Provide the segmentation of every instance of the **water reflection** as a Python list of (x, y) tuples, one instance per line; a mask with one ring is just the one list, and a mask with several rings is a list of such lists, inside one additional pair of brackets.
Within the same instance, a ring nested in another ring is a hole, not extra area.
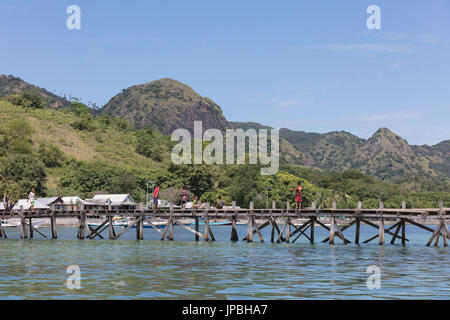
[[(175, 241), (159, 241), (159, 234), (151, 230), (145, 229), (144, 241), (135, 241), (133, 232), (127, 233), (123, 239), (114, 241), (104, 240), (73, 240), (76, 234), (76, 228), (58, 228), (59, 240), (14, 240), (14, 230), (8, 230), (9, 239), (0, 240), (1, 271), (0, 288), (0, 297), (4, 299), (45, 299), (49, 298), (66, 299), (290, 299), (344, 299), (373, 298), (377, 299), (410, 298), (448, 299), (450, 295), (449, 284), (449, 257), (447, 248), (430, 248), (425, 246), (428, 234), (419, 230), (412, 234), (412, 226), (408, 229), (410, 241), (406, 247), (388, 244), (380, 246), (376, 243), (360, 245), (337, 243), (333, 245), (320, 243), (310, 245), (308, 239), (300, 238), (295, 244), (247, 243), (242, 241), (234, 243), (229, 242), (229, 227), (216, 227), (212, 230), (218, 242), (193, 242), (193, 235), (180, 229), (175, 229)], [(67, 277), (66, 268), (74, 263), (81, 268), (81, 290), (69, 290), (66, 286)], [(367, 275), (366, 270), (371, 264), (381, 267), (381, 290), (369, 290), (366, 285)], [(327, 237), (327, 233), (316, 229), (317, 242)], [(362, 228), (361, 233), (366, 238), (373, 236), (373, 230)], [(262, 230), (266, 241), (270, 241), (270, 231)], [(246, 226), (239, 226), (239, 235), (245, 234)], [(351, 240), (351, 232), (346, 231)]]

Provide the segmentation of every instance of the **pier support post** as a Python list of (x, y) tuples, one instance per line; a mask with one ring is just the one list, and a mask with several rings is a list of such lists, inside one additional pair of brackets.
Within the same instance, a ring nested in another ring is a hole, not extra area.
[(402, 220), (402, 232), (401, 241), (403, 246), (407, 245), (406, 244), (406, 222), (403, 218)]
[(27, 239), (28, 237), (25, 220), (24, 216), (24, 212), (23, 205), (21, 205), (20, 208), (20, 222), (21, 226), (20, 231), (20, 238), (23, 239)]
[[(198, 232), (199, 232), (199, 218), (197, 217), (193, 218), (195, 219), (195, 231)], [(199, 241), (199, 236), (196, 232), (195, 237), (195, 241)]]
[(330, 229), (329, 244), (334, 244), (335, 230), (335, 218), (333, 217), (331, 217), (330, 225)]
[(210, 226), (209, 225), (209, 216), (210, 204), (208, 201), (205, 205), (205, 237), (205, 241), (209, 241)]
[(289, 243), (290, 239), (290, 235), (291, 221), (289, 216), (290, 205), (289, 201), (287, 201), (286, 208), (286, 216), (287, 214), (286, 223), (286, 235), (285, 242), (288, 243)]
[[(355, 240), (355, 244), (359, 244), (360, 234), (360, 224), (361, 222), (359, 217), (357, 217), (356, 220)], [(362, 206), (362, 202), (360, 201), (359, 200), (356, 213), (357, 215), (361, 213)]]
[(285, 242), (288, 243), (290, 242), (290, 235), (291, 231), (290, 233), (291, 227), (291, 221), (290, 217), (287, 217), (286, 222), (287, 229), (286, 230), (286, 237)]
[(380, 201), (379, 207), (380, 211), (379, 224), (379, 245), (383, 245), (385, 241), (385, 235), (384, 231), (385, 229), (384, 225), (383, 210), (384, 206), (382, 201)]
[(33, 233), (34, 230), (32, 224), (32, 218), (28, 218), (29, 224), (29, 238), (32, 239), (34, 234)]
[(116, 236), (113, 223), (113, 219), (111, 218), (114, 218), (110, 215), (108, 216), (109, 228), (109, 239), (115, 239)]
[[(139, 240), (143, 240), (144, 236), (143, 238), (144, 230), (144, 221), (143, 216), (141, 220), (139, 223)], [(172, 240), (171, 238), (170, 240)]]
[(445, 217), (445, 213), (443, 209), (443, 205), (442, 200), (439, 200), (438, 204), (439, 208), (439, 212), (441, 219), (441, 223), (442, 227), (441, 227), (443, 242), (444, 247), (447, 247), (448, 245), (447, 237), (449, 237), (450, 236), (448, 228), (446, 222)]
[(51, 223), (52, 235), (52, 239), (57, 239), (57, 235), (56, 222), (56, 215), (55, 211), (52, 211), (51, 214)]
[(253, 242), (253, 218), (252, 220), (254, 205), (252, 200), (250, 203), (250, 210), (248, 214), (248, 225), (247, 238), (247, 242)]
[(169, 241), (173, 241), (174, 223), (174, 217), (173, 219), (174, 212), (173, 205), (171, 202), (169, 206), (170, 214), (169, 231), (169, 235), (168, 239)]
[[(271, 211), (270, 223), (272, 228), (271, 229), (271, 243), (274, 243), (275, 227), (274, 219)], [(276, 208), (276, 202), (274, 199), (272, 202), (272, 210), (275, 210)]]
[(1, 224), (0, 222), (0, 239), (3, 235), (6, 240), (7, 237), (6, 233), (2, 225)]
[[(230, 241), (238, 241), (238, 236), (236, 227), (236, 223), (237, 217), (236, 219), (236, 214), (237, 213), (233, 212), (232, 221), (232, 227)], [(236, 203), (237, 202), (233, 201), (232, 201), (232, 206), (234, 212)]]
[(314, 244), (314, 234), (315, 230), (314, 229), (315, 225), (316, 217), (312, 217), (314, 218), (311, 218), (310, 229), (310, 243), (313, 244)]
[(85, 206), (81, 205), (81, 213), (79, 219), (80, 219), (79, 223), (78, 238), (78, 239), (82, 240), (85, 239), (85, 231), (86, 219), (86, 215), (84, 211), (84, 207)]

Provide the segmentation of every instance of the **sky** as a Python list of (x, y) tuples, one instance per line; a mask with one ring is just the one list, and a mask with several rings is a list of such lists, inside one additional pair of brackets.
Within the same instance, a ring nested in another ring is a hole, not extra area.
[[(180, 1), (162, 0), (122, 1), (60, 0), (48, 1), (26, 0), (0, 0), (0, 74), (12, 75), (61, 95), (65, 94), (81, 98), (83, 102), (102, 106), (123, 89), (130, 86), (168, 77), (185, 83), (201, 95), (209, 97), (221, 107), (226, 118), (231, 121), (252, 121), (275, 127), (312, 132), (347, 131), (363, 138), (369, 138), (379, 127), (386, 127), (405, 138), (411, 144), (435, 144), (450, 137), (450, 2), (446, 0), (420, 1), (407, 0), (387, 1), (374, 0), (342, 1), (268, 1), (202, 0)], [(65, 11), (70, 4), (79, 6), (81, 13), (81, 29), (67, 29), (66, 22), (70, 15)], [(368, 29), (366, 21), (371, 15), (366, 12), (369, 5), (377, 5), (380, 9), (381, 29)]]

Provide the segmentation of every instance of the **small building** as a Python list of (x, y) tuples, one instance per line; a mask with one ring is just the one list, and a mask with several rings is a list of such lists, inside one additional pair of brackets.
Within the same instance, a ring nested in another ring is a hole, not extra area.
[(51, 197), (47, 198), (36, 198), (36, 202), (37, 201), (42, 204), (49, 207), (50, 208), (52, 208), (56, 210), (62, 210), (64, 209), (63, 202), (62, 198), (58, 197)]
[(62, 197), (63, 202), (64, 210), (69, 211), (81, 210), (81, 205), (85, 205), (86, 204), (84, 200), (77, 196), (65, 196), (67, 197)]
[(136, 209), (137, 204), (132, 198), (129, 194), (108, 194), (104, 195), (96, 195), (91, 199), (85, 199), (85, 207), (87, 207), (94, 210), (98, 209), (102, 210), (103, 209), (108, 209), (110, 206), (112, 210), (125, 209)]
[(91, 198), (93, 199), (85, 199), (84, 202), (84, 208), (87, 210), (107, 210), (109, 206), (111, 203), (110, 199), (105, 199), (107, 200), (101, 199), (95, 199)]

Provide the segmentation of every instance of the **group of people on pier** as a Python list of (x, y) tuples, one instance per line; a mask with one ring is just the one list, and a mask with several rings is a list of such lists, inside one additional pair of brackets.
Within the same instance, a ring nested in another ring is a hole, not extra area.
[[(303, 199), (302, 195), (303, 189), (301, 185), (301, 181), (298, 181), (297, 186), (291, 190), (295, 191), (295, 203), (296, 209), (301, 209)], [(186, 188), (184, 186), (180, 193), (180, 198), (181, 206), (182, 210), (186, 209), (186, 205), (189, 200), (189, 194)], [(160, 186), (159, 183), (154, 190), (153, 197), (153, 206), (156, 210), (158, 207), (158, 202), (160, 190)], [(225, 202), (223, 201), (221, 196), (219, 195), (217, 199), (215, 200), (214, 205), (216, 209), (221, 209), (225, 206)], [(192, 203), (192, 208), (198, 209), (201, 205), (199, 201), (197, 196), (194, 196), (194, 199)]]
[[(303, 201), (302, 194), (303, 189), (299, 180), (297, 186), (292, 190), (296, 192), (295, 201), (296, 209), (301, 209), (302, 199)], [(180, 193), (180, 198), (181, 206), (182, 210), (186, 209), (186, 205), (189, 200), (189, 194), (186, 188), (184, 186)], [(153, 206), (156, 210), (158, 208), (158, 204), (160, 189), (160, 184), (158, 184), (154, 190), (153, 195)], [(36, 189), (32, 188), (28, 196), (28, 200), (31, 204), (30, 208), (34, 213), (35, 199), (35, 190)], [(215, 200), (214, 205), (216, 209), (221, 209), (225, 206), (225, 202), (223, 201), (221, 196), (219, 195), (217, 199)], [(197, 196), (194, 197), (192, 204), (192, 208), (198, 209), (202, 206)]]

